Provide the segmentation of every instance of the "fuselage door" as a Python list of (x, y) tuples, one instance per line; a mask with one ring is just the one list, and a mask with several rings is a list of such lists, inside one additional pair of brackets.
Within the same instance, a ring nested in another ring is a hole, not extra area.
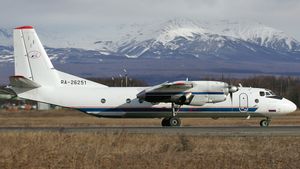
[(243, 93), (239, 95), (239, 108), (240, 112), (247, 112), (248, 110), (248, 95), (245, 93)]

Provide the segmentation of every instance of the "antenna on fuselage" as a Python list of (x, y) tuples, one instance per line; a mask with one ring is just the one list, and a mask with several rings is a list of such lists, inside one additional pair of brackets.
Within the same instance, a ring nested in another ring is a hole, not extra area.
[(251, 117), (251, 115), (249, 114), (246, 119), (249, 120)]

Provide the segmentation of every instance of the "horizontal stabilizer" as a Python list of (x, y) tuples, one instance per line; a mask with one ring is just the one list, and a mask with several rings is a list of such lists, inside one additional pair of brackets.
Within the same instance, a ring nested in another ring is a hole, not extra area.
[(8, 79), (10, 79), (10, 84), (12, 87), (23, 88), (36, 88), (40, 87), (40, 85), (33, 81), (26, 78), (22, 76), (12, 76)]
[(12, 95), (16, 95), (16, 93), (12, 90), (9, 88), (0, 88), (0, 94), (1, 94), (5, 95), (3, 94)]
[(0, 99), (9, 99), (16, 98), (17, 95), (16, 94), (13, 90), (7, 87), (3, 88), (0, 88)]

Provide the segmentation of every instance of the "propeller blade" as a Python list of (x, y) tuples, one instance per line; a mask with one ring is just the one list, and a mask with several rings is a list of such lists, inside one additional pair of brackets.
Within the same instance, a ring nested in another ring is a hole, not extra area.
[(233, 93), (231, 91), (230, 94), (231, 105), (233, 105)]

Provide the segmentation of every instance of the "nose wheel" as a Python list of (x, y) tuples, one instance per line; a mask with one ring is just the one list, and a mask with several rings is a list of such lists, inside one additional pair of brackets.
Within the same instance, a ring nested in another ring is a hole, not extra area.
[(271, 119), (269, 118), (267, 118), (260, 121), (260, 126), (263, 127), (268, 127), (271, 121)]

